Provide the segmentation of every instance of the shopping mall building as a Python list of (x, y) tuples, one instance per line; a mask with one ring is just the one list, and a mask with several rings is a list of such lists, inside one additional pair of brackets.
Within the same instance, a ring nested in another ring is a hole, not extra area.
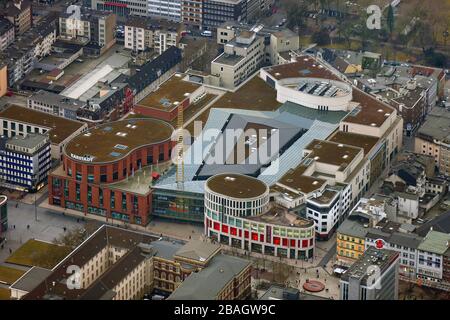
[(243, 174), (220, 174), (207, 179), (205, 187), (205, 233), (208, 237), (213, 238), (223, 244), (238, 248), (268, 255), (284, 257), (294, 259), (307, 259), (313, 257), (315, 232), (313, 220), (306, 220), (293, 213), (289, 212), (282, 207), (269, 205), (269, 188), (267, 184), (255, 178), (244, 175)]
[(160, 175), (155, 173), (170, 160), (172, 148), (176, 142), (171, 140), (173, 128), (170, 124), (156, 119), (128, 119), (101, 125), (79, 135), (69, 142), (64, 148), (62, 164), (49, 175), (49, 204), (80, 211), (85, 216), (94, 215), (102, 217), (111, 222), (118, 220), (122, 222), (143, 225), (148, 223), (151, 210), (151, 188), (154, 178)]

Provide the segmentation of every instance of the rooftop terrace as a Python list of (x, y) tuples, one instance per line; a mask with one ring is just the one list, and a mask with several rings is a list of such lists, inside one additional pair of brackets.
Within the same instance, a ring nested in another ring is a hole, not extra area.
[(300, 227), (304, 228), (311, 227), (315, 224), (313, 220), (305, 219), (293, 213), (287, 211), (285, 208), (274, 207), (262, 214), (257, 216), (247, 217), (246, 219), (258, 222), (262, 222), (277, 225), (295, 227)]

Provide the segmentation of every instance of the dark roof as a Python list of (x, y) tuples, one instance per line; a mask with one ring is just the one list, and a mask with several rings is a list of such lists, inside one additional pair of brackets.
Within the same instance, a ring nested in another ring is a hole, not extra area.
[(127, 81), (130, 87), (138, 93), (140, 92), (157, 79), (163, 74), (181, 62), (182, 56), (182, 50), (176, 47), (170, 47), (159, 56), (153, 60), (140, 67), (139, 71), (133, 75), (129, 77)]
[(450, 211), (447, 212), (443, 214), (442, 214), (422, 225), (416, 230), (416, 233), (421, 236), (424, 237), (427, 235), (430, 230), (431, 226), (435, 232), (436, 231), (444, 233), (450, 233)]
[[(112, 274), (108, 276), (108, 271), (101, 277), (109, 281), (109, 285), (102, 284), (105, 287), (98, 287), (89, 294), (87, 289), (76, 289), (68, 290), (66, 283), (67, 278), (70, 276), (67, 272), (67, 268), (72, 265), (82, 266), (94, 257), (101, 250), (108, 245), (123, 248), (130, 250), (124, 257), (129, 256), (133, 258), (122, 265), (122, 260), (118, 261), (119, 266), (126, 267), (128, 263), (134, 264), (138, 261), (137, 253), (132, 251), (142, 243), (149, 244), (158, 238), (149, 235), (124, 229), (106, 225), (102, 225), (98, 230), (73, 251), (59, 264), (53, 269), (51, 274), (34, 289), (22, 298), (26, 300), (53, 299), (86, 299), (85, 295), (90, 295), (99, 294), (103, 289), (108, 288), (111, 283), (122, 276), (119, 272), (115, 265), (109, 270), (113, 270)], [(101, 298), (105, 298), (102, 294)]]
[(11, 29), (15, 27), (10, 23), (10, 21), (2, 17), (0, 17), (0, 35), (2, 35), (4, 34)]
[(140, 248), (137, 246), (126, 254), (107, 271), (93, 283), (82, 295), (80, 299), (83, 300), (104, 300), (112, 299), (116, 293), (111, 290), (126, 277), (128, 276), (130, 272), (146, 259)]

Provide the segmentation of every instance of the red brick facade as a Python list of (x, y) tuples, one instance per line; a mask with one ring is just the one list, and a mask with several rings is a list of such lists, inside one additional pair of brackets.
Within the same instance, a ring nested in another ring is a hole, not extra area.
[(130, 178), (141, 168), (154, 164), (165, 162), (170, 160), (172, 148), (176, 142), (168, 140), (158, 144), (143, 146), (132, 151), (126, 156), (116, 161), (105, 163), (88, 163), (72, 159), (69, 155), (63, 154), (63, 164), (49, 175), (49, 203), (55, 205), (80, 211), (85, 215), (92, 214), (104, 217), (106, 221), (113, 222), (118, 220), (132, 224), (147, 225), (149, 221), (149, 217), (151, 210), (151, 188), (146, 194), (123, 191), (118, 187), (114, 187), (114, 183)]

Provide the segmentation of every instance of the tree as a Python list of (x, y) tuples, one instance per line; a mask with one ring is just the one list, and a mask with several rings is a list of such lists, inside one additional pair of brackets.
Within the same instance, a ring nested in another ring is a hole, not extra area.
[(320, 46), (328, 45), (331, 42), (329, 34), (326, 29), (322, 29), (319, 31), (314, 33), (311, 38), (313, 42)]
[(305, 3), (293, 3), (288, 6), (287, 11), (287, 26), (292, 29), (295, 27), (304, 27), (305, 25), (305, 16), (307, 12), (307, 7)]
[(388, 9), (387, 22), (389, 33), (391, 37), (394, 30), (395, 22), (394, 11), (392, 5), (389, 5)]

